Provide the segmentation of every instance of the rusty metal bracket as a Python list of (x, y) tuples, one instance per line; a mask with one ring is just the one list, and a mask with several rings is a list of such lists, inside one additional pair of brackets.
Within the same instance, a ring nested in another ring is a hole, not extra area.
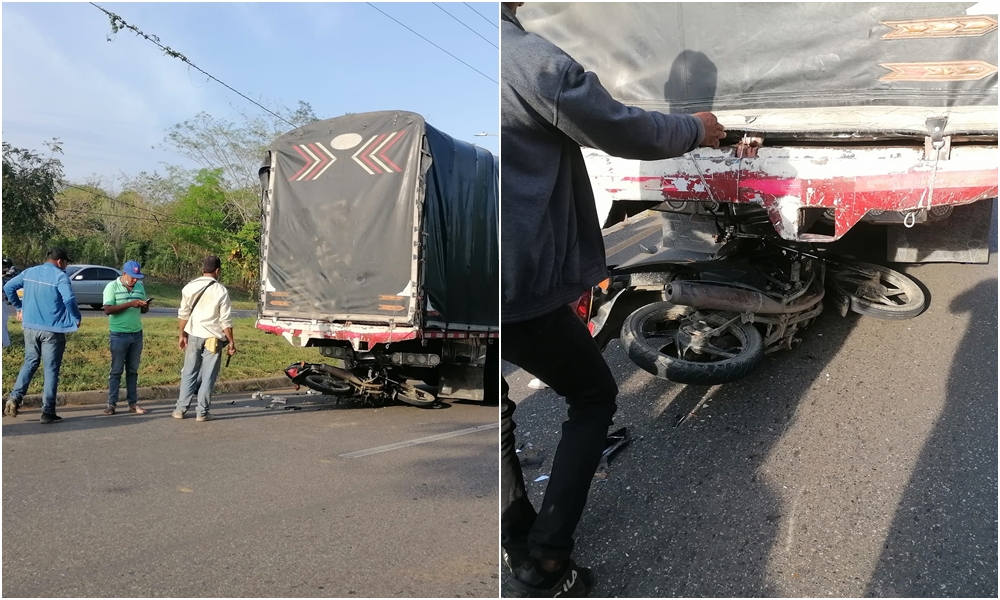
[(764, 145), (764, 136), (762, 133), (754, 135), (745, 134), (742, 140), (735, 145), (736, 158), (756, 158), (758, 149)]
[(929, 135), (924, 138), (924, 160), (948, 160), (950, 157), (951, 141), (951, 136), (945, 136), (944, 134), (948, 121), (947, 117), (933, 117), (927, 119), (925, 123)]

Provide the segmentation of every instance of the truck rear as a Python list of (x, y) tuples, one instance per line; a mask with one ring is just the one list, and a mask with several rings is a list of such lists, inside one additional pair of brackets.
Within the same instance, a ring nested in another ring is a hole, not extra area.
[(496, 156), (483, 149), (453, 138), (427, 124), (420, 115), (399, 110), (350, 115), (314, 122), (275, 139), (260, 170), (262, 189), (262, 238), (258, 329), (284, 337), (293, 345), (318, 348), (339, 370), (365, 381), (380, 373), (391, 380), (416, 379), (436, 387), (438, 397), (482, 399), (487, 350), (498, 338), (498, 173)]
[(860, 221), (887, 226), (887, 259), (896, 262), (987, 262), (988, 229), (997, 188), (997, 19), (994, 6), (983, 3), (530, 3), (517, 13), (526, 28), (547, 38), (597, 74), (612, 95), (622, 103), (665, 112), (713, 111), (730, 132), (720, 149), (702, 148), (676, 159), (645, 162), (614, 158), (596, 150), (584, 150), (595, 193), (607, 225), (652, 206), (663, 215), (663, 246), (710, 252), (718, 250), (716, 222), (720, 216), (792, 241), (824, 244), (839, 240)]

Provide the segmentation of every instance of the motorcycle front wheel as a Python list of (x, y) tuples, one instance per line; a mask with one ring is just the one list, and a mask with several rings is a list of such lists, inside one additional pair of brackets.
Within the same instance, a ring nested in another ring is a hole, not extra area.
[(830, 277), (832, 285), (840, 292), (848, 296), (851, 310), (859, 314), (890, 320), (903, 320), (917, 317), (925, 309), (925, 295), (917, 283), (902, 273), (876, 264), (854, 262), (839, 266), (831, 270)]
[(621, 342), (630, 359), (642, 369), (660, 378), (679, 383), (711, 385), (733, 382), (746, 376), (758, 366), (763, 356), (763, 342), (760, 332), (752, 326), (717, 312), (705, 311), (700, 312), (691, 307), (675, 305), (667, 302), (658, 302), (640, 308), (626, 318), (621, 333)]

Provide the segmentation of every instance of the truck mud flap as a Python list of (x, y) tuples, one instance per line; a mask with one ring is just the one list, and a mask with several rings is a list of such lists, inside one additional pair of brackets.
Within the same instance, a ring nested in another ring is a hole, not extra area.
[(484, 368), (458, 365), (441, 365), (440, 370), (440, 375), (438, 391), (438, 398), (458, 399), (479, 401), (484, 400)]
[(929, 219), (927, 223), (907, 228), (903, 225), (889, 225), (887, 233), (887, 261), (902, 263), (920, 263), (943, 262), (988, 264), (991, 244), (991, 226), (996, 225), (996, 198), (955, 207), (950, 215), (938, 222)]

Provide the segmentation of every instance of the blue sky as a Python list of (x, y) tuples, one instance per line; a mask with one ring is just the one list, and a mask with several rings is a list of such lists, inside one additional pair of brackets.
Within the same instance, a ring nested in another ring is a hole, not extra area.
[[(498, 86), (434, 47), (364, 3), (105, 3), (99, 4), (188, 58), (195, 64), (255, 100), (295, 107), (300, 99), (310, 103), (319, 118), (386, 109), (408, 110), (422, 114), (431, 124), (457, 138), (499, 153), (499, 137), (475, 137), (480, 132), (499, 133)], [(2, 139), (16, 146), (44, 150), (43, 140), (61, 138), (66, 178), (80, 182), (92, 175), (108, 178), (162, 170), (161, 162), (191, 166), (162, 145), (167, 128), (203, 112), (236, 120), (236, 109), (259, 112), (255, 106), (128, 31), (118, 32), (109, 43), (109, 18), (88, 3), (2, 3)], [(499, 81), (499, 51), (429, 3), (377, 3), (378, 7), (492, 78)], [(488, 22), (462, 3), (438, 3), (498, 46), (498, 3), (470, 3)]]

